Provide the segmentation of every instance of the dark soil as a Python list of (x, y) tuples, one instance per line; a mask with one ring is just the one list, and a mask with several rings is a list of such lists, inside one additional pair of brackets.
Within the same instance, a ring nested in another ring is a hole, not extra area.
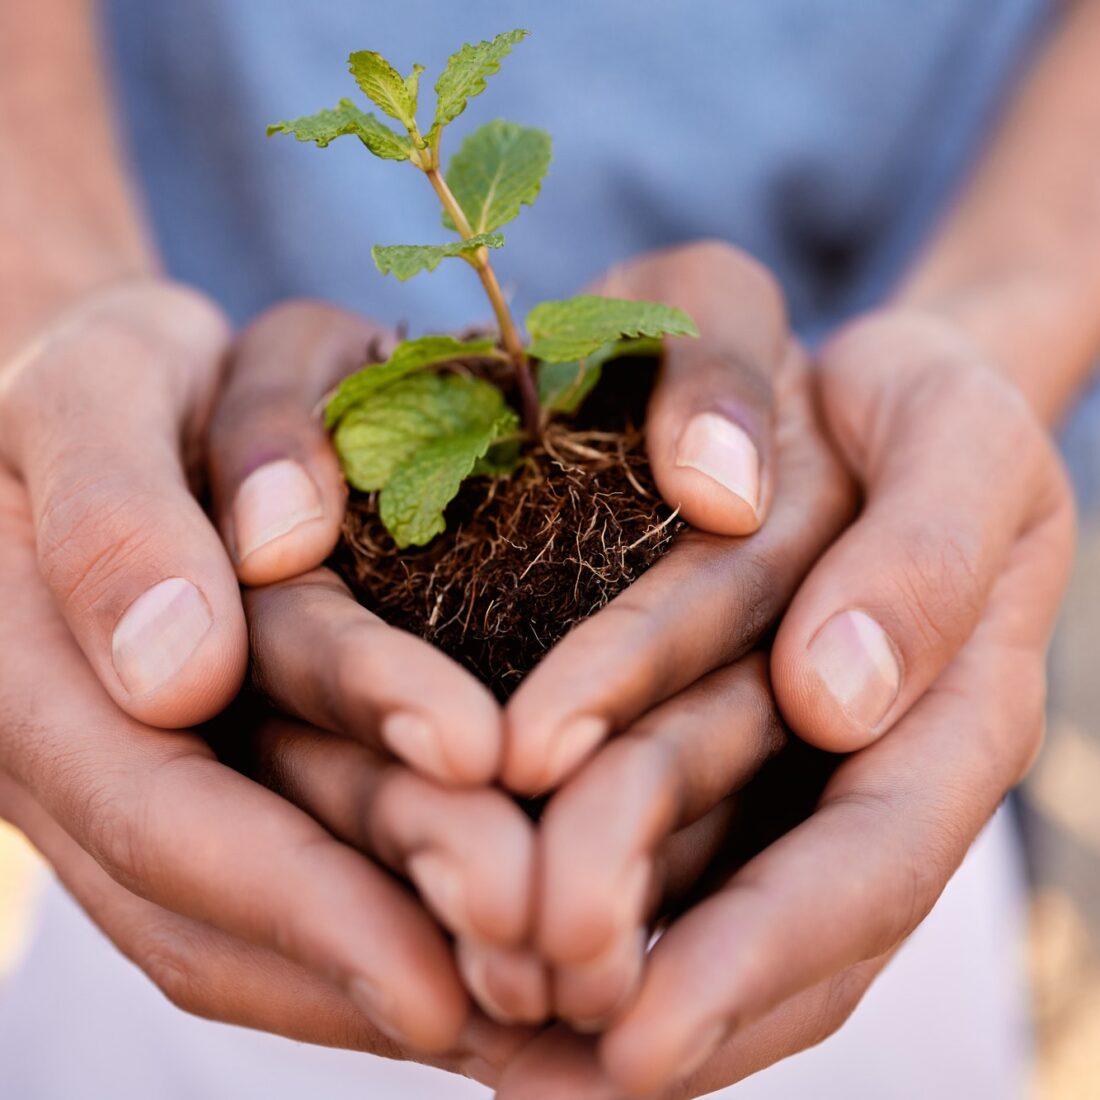
[(666, 552), (682, 524), (658, 496), (646, 458), (643, 431), (645, 403), (655, 378), (653, 362), (622, 359), (605, 366), (603, 378), (575, 420), (551, 423), (541, 444), (528, 452), (524, 466), (509, 478), (472, 478), (447, 511), (448, 530), (425, 548), (398, 551), (378, 519), (375, 495), (352, 494), (341, 543), (332, 562), (359, 599), (388, 622), (424, 637), (467, 667), (504, 700), (521, 679), (572, 626), (600, 609)]

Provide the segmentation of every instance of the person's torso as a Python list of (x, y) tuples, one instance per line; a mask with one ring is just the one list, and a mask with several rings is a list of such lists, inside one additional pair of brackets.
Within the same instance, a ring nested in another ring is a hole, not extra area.
[(530, 0), (483, 0), (467, 6), (420, 0), (374, 3), (340, 0), (311, 4), (272, 0), (191, 0), (187, 5), (149, 5), (143, 0), (109, 0), (108, 24), (132, 146), (170, 270), (212, 292), (239, 320), (287, 295), (320, 295), (387, 320), (413, 319), (417, 329), (462, 326), (487, 314), (479, 289), (461, 264), (402, 286), (373, 272), (370, 245), (444, 240), (431, 192), (408, 165), (376, 161), (353, 139), (342, 139), (322, 152), (285, 138), (265, 140), (265, 124), (360, 96), (345, 67), (351, 49), (377, 48), (406, 72), (415, 60), (429, 65), (420, 98), (429, 114), (434, 75), (458, 46), (518, 25), (532, 31), (446, 137), (447, 152), (474, 126), (495, 116), (547, 128), (556, 152), (541, 198), (507, 230), (508, 245), (497, 266), (520, 306), (571, 293), (609, 264), (647, 247), (715, 236), (742, 245), (776, 270), (788, 291), (797, 325), (811, 332), (880, 292), (926, 232), (948, 188), (957, 180), (1036, 38), (1050, 0), (740, 0), (732, 3), (625, 1), (551, 5)]

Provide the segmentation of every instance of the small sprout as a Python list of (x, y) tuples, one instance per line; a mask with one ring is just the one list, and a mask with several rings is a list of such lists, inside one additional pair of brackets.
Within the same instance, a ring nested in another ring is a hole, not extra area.
[[(521, 429), (527, 440), (537, 439), (550, 415), (573, 415), (598, 381), (603, 364), (622, 355), (657, 355), (663, 335), (698, 335), (685, 312), (663, 304), (584, 296), (537, 305), (526, 317), (531, 343), (524, 343), (490, 262), (490, 252), (505, 244), (499, 229), (536, 201), (551, 160), (551, 139), (544, 131), (499, 120), (483, 125), (467, 137), (443, 174), (440, 170), (440, 137), (528, 32), (518, 29), (456, 51), (435, 84), (437, 101), (431, 127), (422, 135), (417, 119), (421, 64), (405, 77), (376, 51), (354, 51), (348, 68), (365, 97), (403, 129), (403, 133), (343, 98), (335, 108), (269, 126), (268, 134), (287, 133), (323, 148), (340, 136), (355, 135), (377, 158), (409, 162), (426, 177), (441, 203), (443, 227), (458, 238), (441, 244), (376, 245), (371, 252), (378, 270), (403, 281), (423, 271), (433, 271), (446, 259), (462, 259), (474, 269), (493, 309), (499, 336), (467, 342), (438, 334), (401, 342), (387, 362), (368, 366), (341, 382), (324, 414), (350, 485), (365, 492), (379, 492), (379, 517), (400, 548), (425, 544), (445, 529), (444, 511), (468, 476), (507, 476), (519, 462)], [(503, 358), (512, 370), (521, 407), (519, 415), (508, 406), (501, 390), (489, 382), (455, 373), (432, 373), (432, 369), (472, 358)]]

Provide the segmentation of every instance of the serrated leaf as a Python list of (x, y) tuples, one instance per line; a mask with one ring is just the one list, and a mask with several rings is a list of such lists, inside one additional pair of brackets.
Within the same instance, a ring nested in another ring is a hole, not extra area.
[[(349, 70), (363, 93), (384, 112), (410, 129), (415, 124), (416, 96), (400, 73), (379, 52), (363, 50), (351, 53), (348, 60)], [(410, 80), (418, 81), (418, 69), (415, 65)]]
[(462, 483), (472, 473), (497, 436), (511, 427), (503, 420), (487, 427), (440, 438), (424, 446), (395, 472), (386, 485), (379, 498), (379, 516), (400, 549), (413, 545), (423, 545), (445, 530), (445, 509), (457, 494)]
[(507, 406), (500, 390), (489, 383), (455, 375), (413, 374), (378, 391), (348, 411), (341, 419), (333, 435), (333, 441), (350, 485), (367, 492), (384, 488), (395, 471), (425, 445), (444, 436), (483, 430), (503, 419), (516, 417)]
[(533, 341), (528, 350), (531, 356), (545, 362), (566, 362), (585, 358), (603, 345), (620, 337), (658, 337), (668, 335), (698, 336), (698, 330), (688, 315), (678, 308), (656, 303), (583, 295), (571, 299), (545, 302), (535, 307), (527, 316), (527, 327)]
[(404, 80), (406, 89), (411, 99), (412, 107), (412, 111), (414, 118), (417, 109), (420, 77), (425, 70), (425, 66), (418, 64), (414, 64), (411, 72)]
[(492, 39), (475, 45), (467, 44), (449, 58), (447, 66), (436, 82), (437, 106), (431, 136), (435, 137), (440, 129), (455, 119), (465, 110), (468, 100), (484, 91), (486, 78), (498, 72), (502, 60), (511, 50), (513, 46), (527, 36), (527, 30), (518, 29), (498, 35)]
[(298, 141), (312, 142), (323, 149), (339, 136), (356, 135), (372, 153), (384, 159), (407, 160), (412, 147), (408, 138), (393, 131), (372, 114), (364, 112), (348, 99), (342, 99), (335, 109), (323, 109), (315, 114), (272, 124), (267, 127), (268, 136), (278, 133), (292, 134)]
[(489, 233), (440, 245), (408, 245), (374, 246), (371, 253), (377, 268), (383, 274), (393, 274), (399, 281), (405, 281), (421, 271), (434, 271), (446, 257), (469, 257), (481, 247), (500, 249), (504, 243), (504, 236), (498, 233)]
[[(537, 197), (551, 160), (552, 150), (550, 135), (543, 131), (496, 119), (479, 128), (468, 136), (448, 166), (446, 181), (476, 234), (491, 231), (511, 221), (519, 214), (521, 206), (532, 204)], [(444, 225), (453, 231), (456, 227), (449, 215), (444, 213)]]
[(482, 356), (491, 353), (496, 345), (496, 338), (490, 337), (462, 341), (448, 335), (428, 335), (399, 343), (387, 361), (370, 365), (343, 379), (325, 408), (325, 427), (331, 429), (349, 409), (368, 398), (377, 391), (418, 370), (460, 358)]
[(570, 415), (576, 412), (600, 379), (603, 365), (612, 360), (624, 357), (656, 357), (662, 352), (659, 339), (644, 337), (625, 339), (603, 345), (580, 362), (543, 362), (538, 369), (538, 385), (540, 405), (545, 414), (558, 413)]

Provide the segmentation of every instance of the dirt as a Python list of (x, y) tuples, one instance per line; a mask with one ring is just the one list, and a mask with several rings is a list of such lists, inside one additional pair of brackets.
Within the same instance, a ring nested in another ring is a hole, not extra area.
[(600, 382), (575, 420), (550, 423), (541, 442), (528, 448), (521, 468), (509, 478), (471, 478), (447, 510), (447, 530), (425, 548), (398, 550), (378, 519), (376, 494), (352, 494), (341, 541), (332, 562), (359, 599), (388, 622), (424, 637), (474, 672), (501, 700), (569, 629), (604, 606), (668, 550), (682, 524), (658, 495), (646, 456), (643, 429), (645, 404), (654, 380), (654, 363), (642, 360), (621, 360), (608, 365)]

